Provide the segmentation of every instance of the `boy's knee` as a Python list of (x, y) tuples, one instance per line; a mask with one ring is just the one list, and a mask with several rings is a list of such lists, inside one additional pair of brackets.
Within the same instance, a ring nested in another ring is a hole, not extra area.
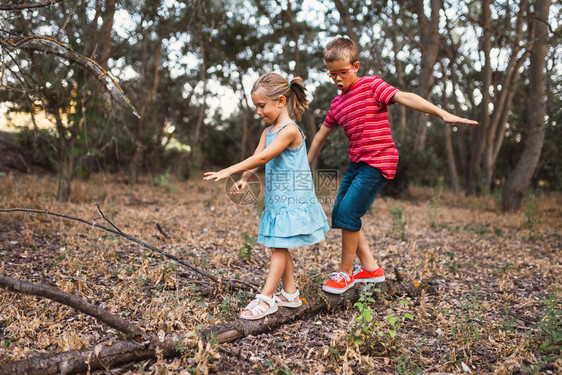
[(362, 222), (360, 218), (353, 217), (352, 215), (342, 215), (332, 216), (332, 228), (340, 228), (347, 229), (353, 231), (359, 231), (362, 226)]

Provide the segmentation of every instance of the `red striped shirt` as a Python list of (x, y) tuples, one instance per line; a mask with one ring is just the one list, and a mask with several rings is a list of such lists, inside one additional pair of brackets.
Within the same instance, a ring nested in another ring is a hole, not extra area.
[(361, 78), (345, 92), (341, 93), (332, 100), (331, 105), (323, 125), (332, 128), (338, 126), (342, 126), (349, 140), (349, 157), (352, 162), (364, 162), (380, 170), (383, 176), (388, 179), (394, 178), (398, 161), (398, 152), (392, 137), (388, 117), (388, 105), (390, 100), (399, 90), (388, 84), (377, 76), (366, 76)]

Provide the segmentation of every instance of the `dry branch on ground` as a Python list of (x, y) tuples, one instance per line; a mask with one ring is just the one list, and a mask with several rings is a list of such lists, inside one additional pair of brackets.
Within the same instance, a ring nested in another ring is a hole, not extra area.
[[(546, 193), (515, 214), (501, 214), (494, 198), (458, 197), (437, 190), (414, 188), (412, 202), (381, 198), (363, 220), (369, 245), (379, 254), (388, 276), (394, 267), (401, 271), (404, 287), (431, 278), (437, 283), (438, 293), (378, 299), (368, 307), (374, 322), (385, 322), (389, 318), (399, 319), (395, 337), (387, 347), (360, 345), (349, 339), (360, 310), (351, 303), (340, 309), (288, 320), (278, 327), (255, 336), (251, 334), (232, 342), (187, 345), (167, 359), (156, 356), (112, 369), (114, 374), (166, 371), (177, 374), (183, 371), (218, 373), (290, 372), (295, 373), (397, 373), (399, 368), (411, 371), (461, 373), (463, 363), (477, 373), (522, 373), (532, 368), (559, 371), (562, 365), (552, 354), (538, 349), (548, 338), (548, 325), (560, 312), (560, 293), (562, 213), (559, 193)], [(244, 290), (231, 290), (198, 276), (158, 253), (113, 233), (42, 214), (0, 213), (0, 275), (54, 286), (114, 313), (144, 330), (149, 338), (189, 332), (234, 321), (251, 296)], [(191, 181), (183, 183), (171, 180), (167, 186), (158, 186), (150, 181), (128, 186), (110, 176), (95, 176), (88, 181), (76, 181), (70, 201), (64, 205), (53, 200), (55, 181), (49, 178), (0, 176), (0, 207), (26, 207), (53, 212), (70, 212), (77, 217), (91, 218), (93, 202), (99, 202), (108, 217), (124, 231), (200, 268), (224, 279), (243, 279), (257, 284), (266, 277), (269, 252), (246, 242), (244, 235), (256, 235), (260, 206), (240, 206), (229, 203), (220, 186)], [(123, 341), (121, 333), (87, 316), (48, 300), (6, 292), (0, 292), (0, 365), (30, 359), (40, 355), (86, 350)], [(308, 300), (325, 276), (337, 268), (340, 249), (338, 231), (329, 231), (326, 241), (316, 246), (293, 249), (298, 288)], [(157, 222), (170, 238), (163, 237)]]

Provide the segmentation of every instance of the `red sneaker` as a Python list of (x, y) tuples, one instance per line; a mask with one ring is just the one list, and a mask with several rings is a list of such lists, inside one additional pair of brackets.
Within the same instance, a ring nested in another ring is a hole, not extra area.
[(323, 284), (322, 289), (326, 292), (334, 294), (341, 294), (343, 293), (355, 285), (355, 280), (353, 275), (351, 277), (344, 272), (333, 272), (330, 280)]
[(357, 265), (354, 271), (354, 276), (355, 282), (363, 282), (361, 283), (376, 282), (374, 283), (385, 281), (384, 271), (382, 267), (370, 272), (365, 270)]

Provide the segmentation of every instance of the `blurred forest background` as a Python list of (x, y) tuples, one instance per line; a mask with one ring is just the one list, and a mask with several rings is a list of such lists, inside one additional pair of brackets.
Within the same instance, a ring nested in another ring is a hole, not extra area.
[[(325, 43), (335, 36), (347, 35), (360, 45), (361, 75), (378, 75), (397, 88), (416, 93), (455, 114), (479, 121), (478, 127), (445, 125), (439, 120), (391, 105), (391, 126), (400, 154), (399, 174), (385, 193), (405, 197), (411, 184), (445, 188), (457, 194), (478, 195), (496, 194), (503, 210), (516, 210), (529, 189), (559, 190), (562, 182), (561, 79), (561, 4), (547, 0), (416, 1), (212, 0), (95, 0), (56, 0), (48, 1), (2, 1), (0, 7), (1, 82), (0, 99), (5, 130), (0, 135), (0, 172), (55, 173), (58, 179), (57, 201), (69, 200), (73, 178), (87, 179), (94, 173), (120, 174), (130, 184), (147, 175), (154, 179), (174, 177), (181, 179), (200, 178), (200, 171), (225, 166), (252, 154), (264, 124), (259, 120), (248, 96), (253, 81), (264, 72), (277, 71), (286, 77), (303, 76), (313, 100), (301, 124), (310, 143), (337, 91), (326, 74), (322, 54)], [(339, 130), (324, 148), (315, 168), (345, 168), (347, 164), (347, 139)]]

